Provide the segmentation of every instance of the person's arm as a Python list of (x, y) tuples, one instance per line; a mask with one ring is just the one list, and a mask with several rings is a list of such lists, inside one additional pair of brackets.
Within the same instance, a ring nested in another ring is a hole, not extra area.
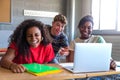
[[(110, 69), (111, 69), (115, 70), (116, 68), (116, 63), (111, 57), (110, 65)], [(102, 36), (99, 36), (98, 41), (100, 43), (106, 43), (106, 42)]]
[(101, 43), (106, 43), (105, 39), (101, 36), (99, 36), (98, 39), (98, 41), (96, 42)]
[(73, 50), (69, 50), (69, 54), (70, 55), (66, 56), (66, 62), (73, 62), (74, 58), (74, 51)]
[(61, 41), (61, 47), (58, 52), (58, 54), (59, 52), (61, 56), (62, 55), (67, 56), (69, 53), (69, 47), (68, 38), (63, 32), (61, 39), (62, 43)]
[(74, 53), (75, 41), (74, 40), (70, 42), (69, 50), (69, 54), (70, 55), (66, 56), (66, 61), (69, 62), (73, 62), (74, 58)]
[(10, 48), (9, 48), (6, 53), (2, 58), (0, 62), (0, 65), (5, 68), (9, 69), (14, 72), (18, 73), (26, 71), (25, 70), (25, 69), (21, 64), (17, 64), (13, 62), (13, 60), (15, 57), (15, 50)]
[[(110, 64), (110, 69), (111, 69), (115, 70), (116, 68), (116, 63), (111, 57)], [(106, 42), (102, 36), (99, 36), (98, 41), (100, 43), (106, 43)]]

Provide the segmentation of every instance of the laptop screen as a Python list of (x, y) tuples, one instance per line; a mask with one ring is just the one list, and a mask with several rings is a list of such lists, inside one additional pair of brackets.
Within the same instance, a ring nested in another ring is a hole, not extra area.
[(110, 61), (112, 48), (112, 44), (110, 43), (75, 43), (75, 47), (74, 58), (74, 64), (73, 68), (74, 72), (84, 72), (99, 71), (108, 71), (110, 66)]

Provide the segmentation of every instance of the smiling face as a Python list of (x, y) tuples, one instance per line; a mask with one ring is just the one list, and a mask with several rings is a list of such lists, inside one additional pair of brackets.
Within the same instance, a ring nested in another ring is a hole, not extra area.
[(84, 39), (88, 39), (90, 36), (92, 32), (93, 28), (92, 23), (89, 21), (88, 21), (84, 23), (85, 24), (80, 27), (79, 28), (80, 34), (81, 32), (81, 37), (79, 38)]
[(57, 36), (61, 34), (61, 32), (63, 32), (65, 25), (66, 24), (64, 24), (59, 21), (56, 21), (52, 23), (51, 34), (55, 36)]
[(32, 47), (37, 47), (40, 43), (42, 40), (41, 31), (39, 30), (40, 29), (35, 26), (34, 26), (30, 28), (29, 28), (26, 33), (26, 38), (28, 42), (28, 44)]

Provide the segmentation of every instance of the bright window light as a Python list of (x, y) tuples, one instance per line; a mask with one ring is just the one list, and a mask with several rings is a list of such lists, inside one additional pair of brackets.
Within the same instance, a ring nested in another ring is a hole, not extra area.
[(94, 30), (113, 30), (118, 31), (119, 30), (120, 32), (120, 1), (118, 0), (92, 0), (92, 15), (94, 19), (94, 24), (95, 24), (94, 26)]

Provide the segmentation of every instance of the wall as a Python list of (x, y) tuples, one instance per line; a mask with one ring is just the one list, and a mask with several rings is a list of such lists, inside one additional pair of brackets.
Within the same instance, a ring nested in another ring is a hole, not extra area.
[(76, 38), (79, 34), (80, 36), (79, 31), (77, 27), (79, 22), (82, 17), (86, 15), (91, 14), (91, 1), (93, 0), (75, 0), (76, 9), (75, 10), (75, 28), (74, 26), (75, 30), (75, 36), (74, 34), (75, 38)]
[(1, 24), (0, 22), (0, 30), (14, 30), (18, 24), (22, 22), (23, 20), (33, 18), (39, 20), (40, 20), (45, 23), (47, 24), (51, 24), (52, 20), (52, 18), (35, 17), (24, 16), (23, 11), (25, 10), (23, 9), (32, 10), (45, 11), (58, 12), (63, 14), (66, 15), (66, 0), (49, 0), (51, 1), (47, 0), (11, 0), (11, 13), (12, 23), (10, 24)]
[(9, 37), (13, 32), (14, 31), (8, 30), (0, 30), (0, 48), (7, 48), (8, 46)]
[[(37, 17), (28, 16), (24, 16), (24, 10), (32, 10), (43, 11), (58, 12), (64, 14), (66, 17), (66, 0), (49, 0), (51, 1), (47, 0), (11, 0), (11, 23), (7, 24), (9, 23), (0, 23), (0, 47), (7, 47), (8, 43), (8, 36), (9, 32), (13, 31), (23, 20), (28, 19), (36, 19), (41, 21), (45, 23), (46, 24), (51, 24), (53, 19), (53, 18)], [(0, 0), (0, 3), (3, 3), (1, 2), (5, 0)], [(4, 33), (4, 37), (2, 36)]]

